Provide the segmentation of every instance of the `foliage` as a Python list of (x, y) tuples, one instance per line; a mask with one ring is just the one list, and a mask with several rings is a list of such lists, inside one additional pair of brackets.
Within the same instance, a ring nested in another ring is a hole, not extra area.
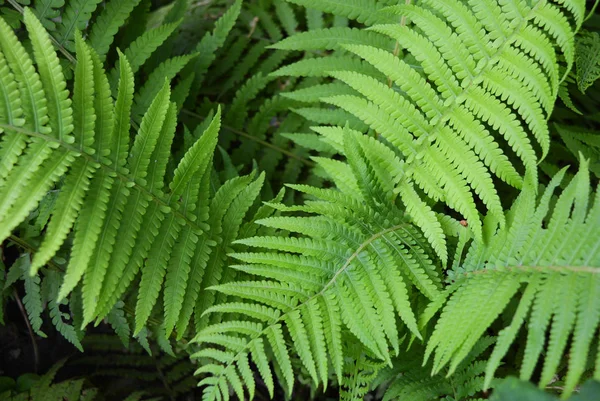
[(72, 399), (153, 397), (172, 400), (193, 393), (198, 380), (203, 400), (262, 399), (502, 400), (522, 397), (583, 400), (600, 378), (598, 359), (600, 236), (600, 193), (594, 189), (600, 176), (600, 20), (596, 5), (577, 0), (219, 0), (191, 2), (179, 0), (0, 0), (0, 323), (14, 328), (21, 314), (21, 335), (28, 336), (38, 363), (37, 341), (60, 335), (76, 350), (64, 367), (80, 371), (74, 378), (52, 385), (59, 364), (23, 394), (13, 379), (10, 396), (16, 399), (46, 395)]
[[(534, 386), (527, 382), (519, 381), (518, 379), (510, 377), (504, 380), (497, 388), (497, 392), (490, 399), (494, 401), (508, 401), (519, 397), (519, 399), (525, 401), (529, 400), (534, 401), (545, 401), (558, 400), (558, 398), (542, 392)], [(567, 399), (574, 401), (583, 401), (595, 399), (600, 389), (598, 382), (589, 380), (581, 388), (580, 393)]]
[(66, 399), (77, 401), (93, 401), (97, 393), (97, 389), (84, 387), (84, 379), (63, 381), (59, 383), (53, 383), (58, 370), (63, 366), (64, 360), (52, 367), (47, 373), (42, 376), (32, 375), (25, 375), (18, 378), (16, 382), (10, 378), (5, 379), (0, 394), (5, 399), (12, 401), (61, 401)]

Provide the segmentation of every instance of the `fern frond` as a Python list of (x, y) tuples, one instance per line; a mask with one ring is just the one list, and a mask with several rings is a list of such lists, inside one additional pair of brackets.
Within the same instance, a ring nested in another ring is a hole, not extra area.
[(600, 52), (600, 35), (596, 32), (590, 32), (584, 31), (576, 38), (576, 56), (575, 60), (577, 84), (580, 91), (583, 93), (600, 77), (600, 58), (598, 55)]
[(393, 17), (388, 14), (380, 15), (381, 7), (375, 0), (353, 0), (349, 1), (333, 0), (320, 1), (308, 0), (288, 0), (289, 2), (324, 12), (334, 14), (337, 16), (342, 16), (366, 25), (371, 25), (376, 22), (381, 23), (382, 21), (393, 22)]
[(63, 320), (65, 317), (70, 318), (69, 314), (65, 314), (60, 310), (60, 306), (66, 302), (57, 301), (60, 285), (61, 277), (58, 272), (48, 272), (42, 283), (42, 292), (44, 294), (44, 300), (48, 302), (49, 312), (53, 325), (55, 326), (57, 330), (64, 338), (75, 346), (79, 351), (83, 352), (83, 348), (74, 327)]
[[(194, 311), (199, 319), (204, 309), (212, 305), (214, 295), (197, 302), (200, 290), (220, 282), (224, 256), (231, 242), (235, 240), (245, 214), (257, 196), (264, 178), (236, 180), (238, 186), (232, 198), (227, 200), (229, 184), (213, 195), (210, 184), (213, 151), (216, 145), (221, 115), (219, 110), (203, 136), (198, 133), (173, 172), (171, 150), (176, 131), (178, 106), (172, 102), (168, 82), (161, 81), (155, 96), (154, 82), (140, 92), (135, 110), (144, 114), (135, 135), (130, 134), (134, 96), (133, 73), (150, 54), (175, 28), (176, 23), (151, 31), (129, 47), (128, 54), (135, 56), (133, 65), (122, 52), (113, 75), (119, 78), (112, 89), (98, 54), (76, 33), (77, 60), (72, 97), (68, 94), (61, 69), (46, 32), (27, 8), (24, 15), (33, 46), (33, 61), (4, 20), (0, 20), (0, 69), (5, 72), (0, 81), (1, 98), (0, 111), (2, 170), (0, 185), (0, 237), (6, 239), (19, 224), (23, 223), (54, 185), (58, 185), (56, 202), (44, 203), (48, 211), (40, 221), (46, 230), (26, 281), (31, 290), (28, 301), (38, 331), (42, 321), (35, 317), (42, 304), (34, 299), (40, 278), (36, 273), (64, 246), (72, 252), (51, 310), (56, 324), (72, 334), (60, 320), (58, 304), (83, 280), (77, 329), (106, 316), (118, 327), (122, 337), (129, 332), (128, 325), (115, 307), (141, 270), (140, 288), (135, 318), (137, 338), (145, 344), (146, 324), (158, 298), (162, 296), (166, 322), (157, 336), (166, 352), (170, 352), (166, 336), (177, 326), (179, 337), (183, 336)], [(157, 69), (161, 74), (174, 75), (195, 55), (174, 58)], [(205, 278), (204, 271), (215, 236), (226, 239)], [(211, 199), (213, 203), (215, 228), (211, 233), (207, 220)], [(144, 111), (146, 98), (153, 99)], [(116, 94), (116, 102), (112, 100), (111, 89)], [(219, 209), (229, 202), (231, 208)]]
[[(396, 315), (405, 324), (408, 332), (420, 337), (410, 299), (415, 289), (433, 300), (440, 296), (440, 282), (430, 257), (434, 252), (422, 234), (410, 224), (393, 203), (393, 180), (390, 184), (385, 157), (381, 156), (381, 165), (365, 156), (384, 151), (363, 137), (348, 132), (344, 139), (350, 163), (338, 173), (341, 180), (351, 176), (355, 183), (339, 190), (323, 190), (308, 186), (292, 186), (320, 200), (306, 201), (305, 206), (289, 208), (310, 213), (310, 217), (271, 217), (257, 221), (262, 226), (299, 234), (295, 236), (258, 236), (236, 242), (261, 251), (236, 253), (231, 255), (246, 264), (234, 266), (238, 270), (257, 276), (256, 280), (241, 281), (215, 286), (220, 293), (232, 296), (230, 304), (221, 296), (217, 305), (206, 312), (225, 312), (237, 321), (227, 325), (216, 320), (197, 334), (196, 341), (202, 344), (207, 357), (216, 360), (217, 367), (201, 369), (199, 373), (213, 373), (215, 378), (205, 378), (201, 383), (206, 384), (205, 395), (209, 399), (223, 393), (229, 380), (226, 372), (250, 356), (255, 363), (264, 365), (260, 373), (265, 382), (272, 380), (272, 373), (264, 363), (263, 341), (275, 342), (285, 326), (290, 335), (291, 345), (273, 344), (275, 363), (281, 368), (290, 391), (290, 374), (286, 367), (292, 350), (297, 353), (313, 382), (327, 384), (330, 369), (323, 356), (332, 358), (334, 372), (341, 378), (346, 350), (344, 345), (349, 335), (356, 336), (369, 355), (381, 363), (389, 362), (391, 355), (400, 351)], [(225, 332), (237, 339), (224, 342), (216, 334)], [(371, 197), (376, 188), (384, 194), (380, 199)], [(286, 210), (285, 206), (274, 204), (277, 209)], [(327, 159), (317, 161), (325, 166)]]
[(71, 51), (75, 51), (75, 45), (73, 39), (76, 31), (85, 29), (87, 24), (91, 17), (91, 15), (96, 9), (101, 0), (74, 0), (66, 3), (66, 7), (61, 12), (61, 21), (57, 30), (57, 41), (59, 45), (63, 46)]
[[(550, 215), (546, 216), (553, 191), (562, 179), (564, 171), (555, 177), (537, 205), (535, 201), (535, 190), (527, 185), (513, 208), (510, 223), (504, 228), (497, 229), (489, 244), (473, 244), (460, 268), (456, 269), (455, 276), (458, 287), (445, 306), (427, 347), (427, 355), (434, 353), (434, 372), (449, 363), (451, 373), (469, 351), (477, 340), (501, 312), (512, 298), (521, 293), (520, 288), (524, 286), (518, 307), (513, 315), (512, 322), (501, 332), (486, 371), (486, 386), (488, 386), (496, 369), (525, 320), (529, 316), (527, 343), (521, 369), (522, 379), (529, 379), (544, 348), (545, 356), (539, 386), (545, 386), (553, 377), (567, 346), (567, 341), (573, 332), (564, 398), (568, 396), (579, 382), (588, 357), (592, 332), (596, 330), (600, 316), (598, 306), (591, 298), (597, 289), (598, 251), (598, 237), (594, 231), (599, 219), (597, 199), (588, 209), (590, 187), (587, 162), (583, 161), (579, 172), (563, 191)], [(544, 339), (549, 328), (549, 342), (545, 346)], [(561, 303), (555, 303), (557, 295), (561, 298)], [(456, 332), (457, 323), (462, 329)], [(547, 228), (541, 228), (544, 220)]]
[[(11, 270), (21, 272), (24, 283), (25, 295), (23, 298), (23, 305), (26, 311), (32, 330), (38, 335), (42, 337), (47, 337), (41, 330), (42, 320), (41, 315), (43, 310), (41, 288), (41, 280), (39, 276), (29, 276), (30, 260), (29, 261), (30, 255), (27, 254), (22, 257), (22, 262), (18, 263), (19, 260), (13, 265)], [(15, 268), (19, 268), (19, 270), (15, 270)]]
[(94, 49), (99, 56), (100, 61), (104, 61), (115, 36), (135, 7), (139, 4), (140, 0), (112, 0), (106, 3), (105, 7), (100, 13), (91, 27), (89, 33), (88, 38), (90, 46)]
[(64, 0), (40, 0), (35, 2), (33, 11), (36, 16), (47, 30), (52, 31), (56, 30), (56, 22), (54, 19), (60, 15), (60, 11), (59, 9), (63, 7), (65, 3)]
[(192, 85), (193, 94), (199, 89), (204, 79), (206, 73), (209, 67), (216, 57), (215, 52), (223, 45), (234, 25), (240, 13), (242, 2), (241, 0), (236, 0), (232, 6), (216, 21), (213, 32), (206, 33), (195, 48), (195, 52), (203, 56), (196, 59), (191, 68), (195, 75), (194, 83)]
[(375, 33), (355, 28), (350, 29), (344, 28), (325, 28), (318, 30), (313, 30), (297, 34), (281, 41), (270, 47), (281, 50), (330, 50), (339, 49), (340, 44), (360, 44), (373, 46), (378, 48), (389, 49), (394, 47), (391, 41)]
[(162, 81), (166, 80), (170, 81), (197, 55), (195, 54), (188, 55), (175, 57), (166, 60), (162, 63), (153, 71), (149, 74), (147, 82), (145, 84), (136, 94), (134, 98), (134, 104), (132, 112), (134, 121), (139, 123), (144, 113), (148, 108), (154, 98), (160, 90), (162, 85)]
[[(164, 43), (167, 39), (175, 30), (179, 26), (179, 22), (174, 22), (176, 23), (164, 24), (157, 28), (145, 32), (128, 46), (128, 48), (123, 52), (129, 62), (131, 70), (135, 74), (138, 70), (157, 48)], [(114, 89), (118, 76), (118, 66), (111, 71), (110, 76), (110, 81)]]
[[(547, 122), (557, 96), (559, 77), (569, 71), (574, 59), (574, 36), (581, 23), (581, 1), (565, 2), (558, 5), (547, 3), (532, 5), (524, 1), (503, 4), (428, 0), (418, 4), (396, 5), (371, 14), (375, 20), (368, 29), (346, 28), (301, 33), (279, 42), (274, 48), (300, 50), (346, 50), (375, 67), (379, 74), (358, 70), (352, 64), (336, 66), (335, 57), (307, 59), (286, 67), (275, 73), (314, 77), (329, 75), (353, 88), (359, 95), (326, 95), (320, 101), (336, 106), (336, 110), (318, 113), (302, 111), (302, 115), (321, 124), (343, 126), (338, 110), (342, 110), (365, 123), (367, 128), (351, 120), (349, 126), (366, 134), (370, 128), (401, 151), (407, 163), (406, 174), (410, 182), (435, 201), (441, 201), (462, 214), (477, 239), (482, 239), (482, 224), (476, 204), (477, 198), (503, 223), (503, 211), (494, 177), (519, 188), (525, 178), (536, 180), (538, 160), (547, 156), (550, 140)], [(328, 9), (331, 2), (318, 2), (320, 9), (347, 16), (342, 7), (352, 7), (354, 3)], [(409, 210), (416, 211), (425, 200), (419, 196), (410, 198)], [(395, 42), (397, 46), (373, 44), (386, 38)], [(397, 18), (401, 24), (389, 24), (381, 15)], [(367, 33), (380, 34), (379, 38), (363, 39)], [(514, 152), (521, 161), (520, 165), (511, 161)], [(575, 23), (567, 17), (572, 12), (577, 14)], [(336, 38), (329, 41), (327, 35), (315, 37), (324, 32)], [(373, 2), (358, 2), (376, 7)], [(563, 54), (566, 64), (559, 63)]]

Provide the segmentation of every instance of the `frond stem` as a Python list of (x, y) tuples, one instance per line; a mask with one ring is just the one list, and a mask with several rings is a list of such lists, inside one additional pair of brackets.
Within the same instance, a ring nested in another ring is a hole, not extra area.
[(39, 363), (39, 352), (36, 339), (31, 325), (28, 317), (21, 300), (19, 296), (16, 287), (13, 290), (13, 295), (26, 324), (31, 341), (33, 349), (34, 363), (34, 372), (38, 373)]
[(598, 6), (600, 2), (600, 0), (596, 0), (593, 6), (587, 16), (584, 20), (584, 22), (591, 18), (594, 14), (596, 9)]

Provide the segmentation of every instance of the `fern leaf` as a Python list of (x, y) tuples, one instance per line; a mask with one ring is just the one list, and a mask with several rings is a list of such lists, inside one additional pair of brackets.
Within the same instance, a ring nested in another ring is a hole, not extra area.
[[(57, 201), (61, 208), (53, 213), (48, 226), (48, 235), (40, 247), (33, 260), (31, 268), (33, 275), (56, 252), (70, 230), (77, 214), (83, 202), (83, 198), (88, 188), (90, 179), (96, 166), (88, 161), (80, 158), (71, 168), (71, 172), (66, 179)], [(88, 150), (93, 141), (95, 116), (93, 103), (94, 88), (93, 83), (93, 66), (89, 50), (77, 32), (75, 39), (77, 46), (79, 63), (77, 64), (74, 93), (74, 109), (72, 113), (69, 107), (70, 102), (65, 103), (69, 113), (63, 111), (50, 113), (51, 121), (63, 120), (62, 114), (68, 114), (70, 124), (71, 113), (75, 115), (74, 124), (74, 131), (75, 141), (79, 146), (81, 150)], [(65, 282), (59, 294), (59, 301), (64, 298), (77, 283), (83, 274), (82, 268), (78, 268), (78, 272), (72, 267), (65, 276)], [(68, 131), (64, 122), (52, 128), (59, 133), (58, 140), (67, 140)], [(41, 53), (52, 46), (47, 38), (44, 43), (38, 41), (37, 48), (37, 53)], [(59, 86), (48, 92), (60, 93), (62, 90), (68, 97), (68, 92), (64, 91), (65, 82), (55, 78)], [(44, 56), (54, 61), (53, 65), (49, 63), (47, 68), (60, 69), (55, 53), (53, 58)], [(25, 13), (25, 19), (33, 21), (31, 14)], [(50, 71), (43, 75), (40, 70), (41, 76), (50, 74)], [(37, 29), (42, 31), (40, 24)]]
[[(106, 292), (104, 278), (110, 281), (111, 277), (106, 275), (115, 241), (119, 231), (119, 222), (126, 205), (130, 192), (123, 181), (117, 180), (112, 190), (106, 208), (106, 212), (101, 229), (102, 234), (99, 238), (85, 273), (84, 282), (84, 319), (86, 324), (91, 319), (100, 299), (98, 295)], [(133, 96), (133, 77), (128, 61), (120, 52), (120, 75), (119, 88), (114, 113), (114, 124), (112, 128), (109, 145), (110, 152), (109, 157), (118, 172), (127, 171), (125, 167), (129, 153), (129, 142), (130, 112)], [(92, 191), (96, 188), (101, 191), (103, 190), (96, 185), (104, 185), (108, 183), (95, 182)], [(87, 232), (93, 237), (93, 224), (87, 228)], [(89, 209), (89, 213), (102, 213), (97, 208)], [(100, 194), (95, 199), (100, 204), (104, 201)], [(100, 221), (99, 216), (93, 220), (94, 224)], [(77, 252), (71, 258), (77, 257)], [(113, 287), (115, 282), (110, 282)]]
[(115, 36), (135, 7), (139, 4), (140, 0), (112, 0), (105, 4), (105, 7), (91, 26), (88, 37), (90, 46), (99, 54), (100, 61), (104, 61)]
[[(26, 193), (19, 191), (10, 198), (14, 200), (14, 205), (5, 212), (4, 217), (0, 226), (0, 238), (6, 238), (10, 233), (30, 212), (43, 197), (54, 183), (66, 172), (70, 164), (72, 164), (75, 158), (70, 152), (62, 150), (52, 155), (35, 171), (35, 175), (31, 178), (31, 172), (24, 174), (22, 170), (26, 170), (28, 165), (26, 164), (19, 169), (16, 174), (10, 176), (16, 180), (10, 181), (4, 188), (5, 192), (8, 188), (12, 187), (12, 183), (20, 179), (25, 175), (27, 176), (29, 185), (25, 188), (19, 188)], [(33, 154), (27, 155), (32, 157), (25, 157), (26, 160), (33, 160), (33, 165), (37, 164), (41, 155), (48, 155), (50, 148), (41, 142), (37, 142)]]
[(236, 0), (226, 12), (217, 20), (213, 32), (205, 34), (196, 47), (195, 52), (204, 56), (196, 59), (191, 68), (195, 75), (195, 79), (192, 88), (194, 92), (198, 90), (204, 80), (205, 75), (209, 67), (216, 57), (215, 52), (222, 46), (233, 27), (240, 13), (242, 2), (241, 0)]
[(354, 0), (350, 1), (330, 0), (320, 2), (312, 0), (287, 0), (292, 3), (324, 12), (335, 14), (337, 16), (342, 16), (366, 25), (370, 25), (376, 22), (392, 20), (392, 17), (386, 14), (379, 14), (380, 8), (376, 1), (370, 0)]
[(50, 316), (53, 324), (57, 330), (65, 339), (73, 344), (79, 351), (83, 352), (83, 348), (74, 327), (63, 320), (65, 314), (61, 312), (60, 307), (63, 302), (57, 301), (60, 285), (61, 276), (56, 272), (48, 272), (42, 283), (42, 292), (46, 294), (45, 299), (48, 303)]
[(175, 245), (167, 268), (164, 292), (165, 318), (165, 327), (167, 338), (171, 334), (176, 324), (182, 307), (187, 281), (189, 277), (191, 262), (198, 241), (198, 237), (190, 228), (185, 227), (182, 234), (179, 237)]
[(24, 20), (31, 39), (35, 58), (40, 78), (48, 101), (47, 104), (50, 126), (54, 134), (59, 140), (70, 143), (74, 140), (68, 136), (73, 129), (70, 105), (69, 93), (66, 89), (66, 84), (58, 58), (51, 43), (49, 35), (44, 29), (39, 21), (34, 16), (33, 12), (28, 8), (24, 11)]
[[(190, 265), (198, 239), (198, 235), (189, 229), (185, 229), (174, 249), (172, 258), (167, 269), (164, 298), (165, 308), (165, 327), (168, 336), (173, 329), (182, 310), (184, 296), (190, 272)], [(170, 184), (171, 197), (176, 198), (180, 197), (194, 176), (204, 176), (217, 140), (217, 136), (220, 125), (220, 108), (218, 110), (210, 125), (199, 139), (183, 157), (175, 171), (173, 179)], [(193, 211), (195, 207), (194, 201), (190, 198), (192, 205), (188, 206), (186, 210)], [(206, 250), (202, 249), (199, 254), (204, 254)]]
[[(57, 199), (57, 204), (61, 205), (60, 209), (54, 211), (49, 222), (47, 230), (47, 236), (35, 255), (32, 264), (32, 274), (35, 274), (39, 268), (45, 264), (56, 252), (68, 234), (83, 203), (83, 198), (89, 186), (90, 179), (96, 166), (83, 159), (79, 159), (72, 165), (70, 174), (68, 175)], [(63, 286), (60, 293), (60, 299), (64, 298), (78, 282), (83, 272), (77, 273), (73, 271), (66, 274), (68, 279)]]
[[(448, 301), (428, 345), (428, 353), (435, 349), (434, 369), (438, 369), (451, 360), (450, 371), (465, 357), (479, 337), (505, 307), (509, 300), (519, 293), (519, 283), (527, 282), (527, 287), (520, 299), (511, 324), (501, 332), (486, 371), (486, 387), (490, 382), (493, 374), (519, 330), (524, 319), (528, 317), (528, 331), (520, 377), (528, 380), (539, 363), (539, 358), (543, 351), (545, 355), (540, 382), (543, 387), (555, 374), (572, 332), (577, 330), (572, 340), (572, 354), (568, 363), (566, 396), (571, 392), (581, 376), (587, 359), (591, 326), (598, 324), (598, 309), (589, 303), (589, 296), (596, 291), (597, 252), (586, 253), (586, 260), (573, 258), (573, 255), (583, 252), (584, 245), (581, 241), (581, 233), (588, 233), (588, 225), (597, 218), (585, 205), (589, 187), (587, 163), (583, 162), (580, 171), (564, 190), (550, 216), (548, 227), (542, 228), (540, 223), (548, 212), (552, 193), (561, 180), (564, 172), (554, 179), (533, 211), (529, 207), (516, 207), (507, 227), (498, 230), (488, 245), (473, 244), (463, 264), (467, 268), (457, 283), (457, 289)], [(527, 186), (516, 204), (522, 206), (535, 190)], [(570, 213), (577, 198), (578, 212)], [(479, 311), (469, 310), (464, 305), (475, 305)], [(462, 327), (459, 334), (453, 329), (458, 323)], [(597, 245), (598, 237), (586, 241)], [(557, 294), (561, 294), (561, 303), (555, 303)], [(549, 327), (549, 342), (545, 344), (546, 333)], [(519, 231), (525, 240), (514, 237)], [(441, 337), (453, 339), (440, 342)], [(490, 289), (496, 295), (490, 296)]]
[(123, 303), (120, 301), (115, 305), (111, 311), (107, 316), (107, 321), (113, 328), (115, 332), (125, 347), (128, 348), (131, 334), (129, 324), (126, 318), (125, 314), (122, 309)]
[(174, 57), (163, 62), (150, 74), (145, 85), (137, 93), (134, 98), (134, 104), (132, 112), (134, 120), (139, 123), (144, 113), (148, 108), (154, 98), (160, 90), (162, 83), (165, 79), (170, 82), (190, 61), (198, 55), (195, 54)]
[(83, 30), (90, 19), (92, 14), (96, 9), (100, 1), (98, 0), (74, 0), (73, 2), (69, 2), (61, 14), (61, 23), (58, 28), (58, 43), (71, 51), (76, 50), (73, 42), (73, 36), (76, 30)]
[(14, 76), (11, 71), (3, 54), (0, 51), (0, 89), (2, 96), (0, 96), (0, 120), (3, 127), (0, 129), (4, 134), (2, 142), (0, 144), (0, 157), (1, 161), (0, 174), (0, 182), (1, 184), (17, 161), (18, 157), (26, 146), (25, 138), (21, 135), (12, 132), (5, 126), (11, 126), (16, 127), (20, 126), (25, 122), (20, 118), (24, 112), (21, 107), (18, 89)]
[[(179, 22), (166, 24), (152, 30), (147, 31), (130, 44), (124, 52), (124, 55), (128, 60), (131, 70), (135, 74), (144, 63), (151, 55), (175, 30), (178, 26)], [(110, 81), (114, 88), (120, 67), (116, 66), (112, 71), (110, 75)]]
[(23, 298), (23, 305), (27, 313), (33, 331), (38, 335), (45, 338), (47, 336), (41, 331), (42, 321), (41, 315), (43, 310), (41, 290), (40, 284), (41, 280), (38, 275), (32, 276), (29, 273), (30, 268), (29, 263), (25, 263), (20, 266), (22, 270), (22, 278), (24, 281), (25, 296)]
[(275, 8), (275, 12), (282, 26), (287, 34), (290, 35), (295, 34), (298, 24), (293, 8), (286, 3), (282, 2), (278, 2), (274, 4)]
[(150, 107), (144, 116), (138, 133), (132, 146), (128, 164), (129, 170), (133, 177), (143, 185), (146, 183), (145, 177), (148, 175), (148, 171), (151, 161), (151, 156), (154, 150), (169, 108), (170, 89), (166, 81), (162, 88), (155, 98)]
[(314, 30), (297, 34), (281, 41), (276, 44), (271, 46), (271, 48), (282, 50), (330, 50), (339, 49), (340, 44), (356, 44), (369, 45), (381, 48), (390, 48), (390, 42), (380, 35), (375, 33), (354, 28), (349, 30), (344, 28), (326, 28), (319, 30)]
[(582, 32), (576, 41), (576, 56), (575, 60), (577, 84), (580, 91), (583, 93), (600, 77), (600, 59), (598, 55), (600, 52), (600, 35), (596, 32)]
[(119, 169), (123, 169), (126, 163), (129, 152), (129, 140), (130, 116), (133, 99), (134, 85), (133, 71), (125, 55), (119, 52), (119, 78), (118, 93), (115, 105), (115, 124), (113, 130), (110, 157), (113, 164)]
[(21, 82), (22, 84), (19, 89), (23, 109), (24, 127), (29, 128), (37, 132), (46, 134), (50, 132), (49, 128), (45, 127), (48, 121), (47, 112), (48, 114), (47, 101), (43, 95), (42, 83), (39, 76), (34, 69), (32, 61), (27, 52), (17, 38), (12, 30), (4, 20), (0, 18), (0, 42), (3, 54), (17, 82)]
[(202, 135), (186, 153), (180, 162), (175, 171), (173, 179), (169, 186), (173, 197), (180, 196), (183, 192), (185, 187), (190, 181), (193, 176), (197, 174), (202, 177), (206, 172), (210, 156), (213, 152), (217, 142), (217, 136), (220, 129), (221, 119), (220, 107), (210, 124)]
[(271, 73), (272, 76), (320, 77), (328, 75), (329, 71), (336, 71), (340, 70), (349, 71), (353, 71), (371, 76), (377, 76), (378, 70), (362, 60), (359, 60), (353, 57), (333, 55), (325, 59), (315, 58), (305, 59), (286, 65)]
[(155, 239), (142, 272), (142, 276), (136, 309), (136, 318), (134, 334), (136, 334), (144, 327), (158, 296), (166, 270), (167, 261), (171, 253), (175, 239), (176, 239), (181, 228), (181, 223), (177, 221), (173, 215), (163, 221), (162, 225)]
[(36, 16), (47, 30), (52, 31), (56, 30), (56, 23), (54, 19), (60, 15), (60, 11), (59, 9), (63, 7), (65, 3), (64, 0), (40, 0), (35, 2), (35, 7), (33, 11)]

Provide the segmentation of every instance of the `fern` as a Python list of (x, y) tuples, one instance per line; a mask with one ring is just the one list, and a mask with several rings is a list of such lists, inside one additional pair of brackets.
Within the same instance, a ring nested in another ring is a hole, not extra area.
[[(509, 397), (512, 375), (569, 399), (591, 377), (598, 378), (596, 334), (600, 317), (597, 301), (599, 195), (591, 193), (600, 173), (598, 159), (597, 14), (586, 13), (584, 0), (287, 0), (153, 3), (135, 0), (39, 0), (9, 1), (10, 10), (0, 1), (0, 307), (12, 295), (36, 338), (53, 329), (83, 353), (72, 359), (86, 377), (118, 377), (146, 392), (111, 391), (108, 396), (135, 401), (151, 394), (174, 399), (191, 392), (198, 375), (204, 400), (283, 398), (321, 399), (337, 393), (341, 399), (478, 400)], [(8, 392), (8, 397), (91, 399), (80, 379), (52, 386), (53, 371), (32, 394)], [(116, 335), (95, 335), (111, 326)], [(563, 166), (579, 163), (579, 172)], [(523, 397), (535, 392), (523, 387)]]
[[(232, 317), (200, 331), (194, 340), (206, 346), (194, 356), (212, 358), (223, 365), (206, 365), (198, 370), (216, 375), (201, 382), (208, 385), (204, 394), (210, 399), (223, 396), (223, 383), (240, 380), (247, 383), (244, 377), (236, 377), (250, 356), (257, 365), (265, 383), (272, 383), (271, 373), (264, 363), (266, 343), (274, 350), (275, 360), (280, 367), (286, 366), (290, 350), (283, 345), (282, 328), (287, 328), (292, 340), (291, 348), (298, 353), (313, 382), (326, 384), (328, 380), (327, 355), (331, 360), (334, 373), (341, 378), (344, 361), (344, 344), (346, 336), (355, 336), (371, 356), (389, 362), (391, 356), (399, 351), (398, 327), (395, 318), (398, 313), (408, 332), (420, 337), (414, 312), (411, 307), (411, 295), (416, 289), (424, 299), (437, 299), (441, 294), (439, 273), (430, 260), (434, 253), (421, 232), (408, 223), (402, 211), (393, 205), (393, 183), (395, 179), (382, 165), (368, 162), (379, 153), (391, 151), (379, 143), (347, 131), (345, 147), (350, 156), (348, 164), (324, 159), (318, 161), (340, 188), (340, 192), (296, 185), (291, 187), (316, 197), (320, 200), (308, 201), (304, 206), (290, 207), (274, 204), (277, 209), (312, 213), (313, 217), (274, 217), (258, 221), (261, 225), (298, 233), (299, 237), (261, 236), (238, 241), (242, 244), (266, 249), (260, 252), (232, 254), (243, 263), (232, 267), (259, 277), (255, 280), (223, 284), (214, 288), (243, 302), (220, 303), (204, 313), (230, 313)], [(374, 182), (381, 195), (374, 199)], [(221, 352), (215, 345), (225, 347)]]
[(600, 35), (596, 32), (583, 32), (578, 38), (576, 52), (576, 61), (575, 59), (577, 83), (580, 90), (583, 94), (600, 76), (600, 59), (598, 55), (600, 52)]
[[(550, 202), (554, 191), (561, 181), (565, 170), (556, 175), (537, 203), (533, 186), (527, 186), (508, 213), (506, 226), (499, 229), (497, 219), (487, 219), (485, 230), (492, 235), (486, 244), (474, 243), (469, 249), (462, 265), (451, 272), (453, 294), (447, 301), (427, 346), (426, 357), (433, 354), (433, 372), (448, 364), (452, 373), (477, 340), (502, 311), (513, 297), (520, 296), (519, 304), (509, 325), (499, 333), (498, 340), (486, 369), (486, 388), (526, 318), (528, 331), (525, 353), (521, 366), (521, 378), (529, 381), (542, 351), (546, 350), (539, 386), (546, 386), (557, 371), (559, 363), (566, 349), (568, 338), (573, 335), (569, 355), (569, 366), (565, 381), (564, 398), (571, 393), (580, 379), (590, 353), (590, 343), (600, 317), (597, 300), (598, 236), (594, 231), (598, 221), (599, 202), (597, 197), (591, 206), (589, 176), (585, 160), (578, 173), (560, 195), (549, 214)], [(545, 332), (549, 329), (549, 342), (544, 346)], [(560, 304), (555, 302), (557, 295), (561, 300)]]
[[(349, 112), (392, 143), (404, 156), (409, 166), (407, 173), (408, 182), (436, 201), (442, 201), (463, 215), (477, 239), (482, 239), (481, 221), (476, 206), (476, 197), (501, 220), (504, 216), (493, 175), (513, 186), (520, 187), (525, 176), (536, 182), (538, 160), (547, 154), (549, 146), (548, 119), (556, 96), (560, 77), (574, 62), (574, 33), (582, 22), (582, 7), (576, 2), (566, 2), (563, 8), (544, 2), (530, 6), (527, 2), (505, 3), (480, 5), (473, 3), (468, 7), (455, 1), (433, 2), (426, 1), (419, 5), (400, 5), (380, 10), (381, 15), (397, 17), (401, 24), (387, 24), (383, 16), (367, 29), (337, 28), (323, 32), (312, 31), (295, 35), (277, 44), (276, 48), (306, 50), (326, 49), (343, 50), (364, 60), (379, 70), (379, 74), (355, 72), (342, 66), (333, 68), (326, 73), (352, 88), (361, 95), (338, 94), (320, 97), (322, 101)], [(322, 68), (316, 74), (304, 68), (301, 60), (297, 65), (286, 66), (282, 72), (310, 76), (324, 73)], [(553, 38), (565, 56), (566, 66), (561, 66), (552, 43), (548, 38)], [(521, 161), (521, 168), (511, 162), (515, 154)], [(566, 17), (572, 10), (575, 14), (571, 22)], [(355, 124), (354, 128), (365, 132), (364, 128)], [(341, 125), (331, 118), (330, 124)]]
[(385, 389), (384, 401), (399, 399), (408, 399), (416, 401), (438, 399), (442, 397), (453, 397), (445, 399), (466, 400), (476, 400), (480, 399), (485, 369), (485, 361), (482, 357), (493, 343), (495, 339), (490, 337), (483, 337), (475, 346), (468, 356), (459, 366), (455, 375), (445, 377), (441, 375), (431, 376), (430, 371), (431, 365), (421, 366), (421, 359), (424, 349), (418, 345), (412, 345), (403, 357), (395, 360), (393, 367), (382, 370), (373, 384), (382, 383), (381, 388)]
[(112, 0), (107, 3), (91, 28), (89, 34), (89, 39), (90, 45), (98, 54), (102, 62), (112, 43), (117, 32), (134, 8), (139, 4), (140, 0)]
[(85, 28), (88, 21), (100, 2), (100, 0), (72, 0), (68, 2), (66, 7), (61, 14), (61, 23), (58, 29), (58, 43), (71, 51), (75, 51), (75, 44), (72, 40), (74, 34), (76, 30), (81, 30)]
[[(176, 105), (170, 101), (170, 87), (165, 81), (144, 115), (130, 147), (130, 120), (133, 98), (133, 68), (124, 54), (120, 54), (116, 104), (111, 97), (109, 84), (98, 55), (76, 34), (77, 60), (72, 107), (62, 73), (50, 44), (48, 35), (28, 8), (25, 12), (25, 22), (31, 36), (38, 73), (33, 68), (33, 62), (4, 21), (0, 21), (2, 52), (0, 58), (1, 68), (9, 72), (3, 80), (3, 110), (1, 123), (3, 162), (1, 195), (2, 211), (2, 238), (6, 238), (25, 219), (62, 175), (66, 175), (48, 223), (47, 233), (34, 257), (27, 281), (32, 291), (28, 294), (33, 317), (42, 307), (33, 300), (37, 270), (51, 260), (73, 228), (71, 255), (57, 299), (59, 303), (83, 280), (83, 324), (107, 316), (141, 270), (140, 292), (136, 307), (135, 334), (142, 332), (162, 287), (166, 272), (185, 271), (207, 257), (213, 242), (205, 238), (208, 232), (205, 210), (206, 195), (198, 196), (201, 177), (208, 177), (220, 121), (219, 111), (205, 132), (176, 165), (171, 179), (164, 182), (176, 125)], [(174, 291), (182, 297), (181, 289), (199, 294), (195, 284), (203, 278), (201, 270), (189, 286), (181, 285), (187, 281), (187, 274), (169, 275), (165, 284), (167, 293)], [(179, 321), (179, 329), (185, 330), (191, 314), (180, 316), (177, 308), (173, 309), (169, 298), (164, 308), (167, 321)], [(136, 44), (129, 47), (138, 67), (148, 53)], [(167, 35), (173, 30), (171, 25), (160, 31)], [(157, 43), (152, 33), (148, 43)], [(197, 306), (193, 300), (189, 307), (192, 311)], [(246, 199), (254, 200), (255, 193)]]

